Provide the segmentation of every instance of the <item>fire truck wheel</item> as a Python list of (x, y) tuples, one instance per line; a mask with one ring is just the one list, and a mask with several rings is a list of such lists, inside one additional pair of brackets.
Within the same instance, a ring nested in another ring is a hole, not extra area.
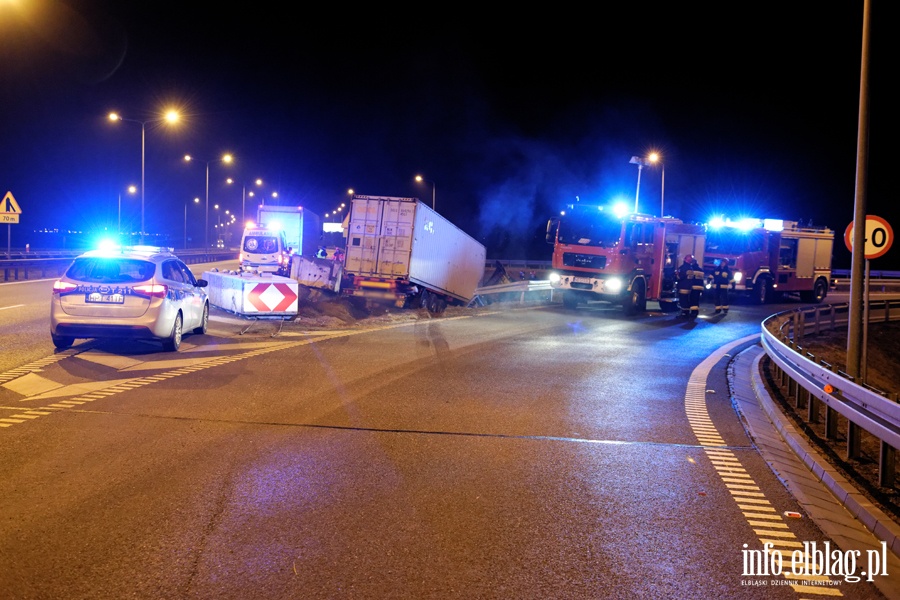
[(632, 315), (646, 311), (646, 296), (643, 280), (637, 280), (632, 285), (632, 289), (625, 300), (623, 306), (626, 314)]
[(826, 298), (828, 291), (829, 286), (827, 280), (823, 279), (819, 279), (816, 283), (814, 290), (814, 303), (820, 303)]
[(765, 304), (771, 300), (771, 289), (769, 284), (769, 280), (764, 277), (760, 277), (755, 283), (753, 289), (753, 299), (754, 303), (760, 305)]

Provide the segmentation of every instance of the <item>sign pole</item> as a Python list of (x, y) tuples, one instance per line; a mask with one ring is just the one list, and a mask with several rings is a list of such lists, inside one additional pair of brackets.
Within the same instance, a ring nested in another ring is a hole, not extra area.
[(861, 223), (865, 223), (867, 194), (868, 135), (868, 94), (870, 0), (863, 0), (863, 20), (858, 120), (856, 180), (854, 202), (854, 220), (859, 226), (854, 228), (853, 245), (851, 252), (851, 280), (850, 301), (848, 317), (847, 358), (847, 372), (853, 378), (858, 378), (861, 370), (861, 347), (862, 313), (860, 305), (863, 297), (862, 281), (864, 256), (865, 230)]
[(863, 307), (862, 340), (861, 347), (860, 376), (860, 381), (865, 384), (867, 380), (867, 347), (870, 303), (870, 261), (867, 257), (865, 261), (865, 277)]

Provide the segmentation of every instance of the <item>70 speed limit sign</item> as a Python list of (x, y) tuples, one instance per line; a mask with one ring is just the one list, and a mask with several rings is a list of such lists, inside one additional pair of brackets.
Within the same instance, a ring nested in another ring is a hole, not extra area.
[[(885, 254), (891, 247), (893, 240), (893, 232), (891, 227), (887, 221), (880, 217), (872, 215), (867, 215), (865, 223), (865, 240), (864, 251), (866, 259), (872, 259), (877, 258)], [(852, 245), (854, 224), (852, 221), (847, 227), (844, 236), (845, 245), (852, 253)]]

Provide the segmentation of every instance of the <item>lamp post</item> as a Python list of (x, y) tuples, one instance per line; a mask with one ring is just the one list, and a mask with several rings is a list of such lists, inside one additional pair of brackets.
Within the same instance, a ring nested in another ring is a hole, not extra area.
[(639, 194), (641, 174), (642, 167), (648, 164), (644, 160), (637, 156), (633, 156), (628, 163), (633, 164), (637, 164), (638, 166), (637, 184), (634, 211), (636, 213), (638, 212)]
[[(184, 246), (185, 250), (188, 246), (187, 245), (187, 209), (188, 203), (185, 203), (184, 210)], [(199, 197), (195, 197), (192, 201), (196, 204), (199, 204), (200, 200)]]
[[(206, 165), (206, 215), (204, 233), (204, 250), (208, 252), (209, 246), (208, 241), (209, 219), (209, 167), (212, 162), (219, 162), (230, 163), (234, 160), (232, 154), (225, 154), (219, 159), (204, 161)], [(194, 160), (191, 155), (185, 155), (184, 160), (187, 162)]]
[[(253, 197), (255, 195), (252, 189), (248, 193), (247, 188), (247, 184), (243, 182), (242, 187), (242, 226), (246, 222), (245, 211), (245, 204), (247, 196)], [(257, 187), (261, 187), (263, 183), (262, 179), (258, 178), (253, 182)], [(229, 184), (235, 183), (234, 182), (233, 178), (229, 178), (225, 181)]]
[(424, 179), (421, 175), (416, 175), (415, 178), (416, 181), (421, 183), (422, 182), (430, 183), (432, 186), (432, 209), (435, 210), (435, 183), (432, 181)]
[[(121, 192), (119, 192), (118, 197), (118, 209), (117, 230), (117, 234), (121, 236)], [(130, 185), (127, 189), (128, 193), (132, 194), (136, 193), (136, 186)]]
[(176, 123), (180, 117), (175, 110), (170, 110), (162, 117), (144, 121), (128, 119), (122, 117), (117, 113), (113, 112), (108, 115), (109, 120), (114, 121), (121, 121), (137, 123), (141, 125), (142, 134), (141, 151), (141, 224), (140, 239), (142, 245), (144, 241), (145, 225), (144, 219), (145, 215), (145, 147), (146, 127), (147, 123), (162, 122)]
[(661, 156), (656, 152), (651, 152), (648, 156), (647, 161), (652, 164), (660, 164), (661, 168), (661, 206), (660, 217), (664, 217), (664, 193), (665, 171), (665, 165), (662, 161)]

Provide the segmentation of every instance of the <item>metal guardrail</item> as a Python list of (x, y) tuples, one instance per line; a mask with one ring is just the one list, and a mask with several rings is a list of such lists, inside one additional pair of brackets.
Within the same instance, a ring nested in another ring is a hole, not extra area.
[[(879, 440), (879, 485), (891, 488), (896, 478), (896, 449), (900, 447), (900, 404), (895, 393), (886, 393), (857, 382), (847, 374), (836, 370), (828, 363), (803, 350), (804, 336), (817, 334), (826, 328), (834, 329), (840, 326), (846, 326), (849, 320), (849, 304), (829, 304), (792, 310), (773, 315), (762, 322), (762, 347), (776, 367), (775, 371), (779, 385), (800, 409), (806, 408), (806, 422), (819, 424), (824, 408), (825, 434), (828, 439), (838, 439), (838, 414), (847, 420), (846, 442), (848, 458), (859, 458), (861, 454), (860, 443), (862, 430)], [(869, 301), (868, 317), (869, 323), (900, 321), (900, 300), (886, 300)]]
[(478, 305), (484, 305), (486, 300), (495, 299), (497, 295), (502, 294), (514, 295), (518, 294), (518, 299), (519, 303), (525, 303), (527, 294), (531, 292), (548, 292), (552, 300), (552, 289), (549, 280), (520, 280), (506, 283), (480, 287), (476, 289), (473, 299), (469, 302), (469, 306)]
[[(47, 255), (43, 252), (30, 252), (29, 258), (0, 258), (0, 273), (4, 282), (34, 279), (41, 279), (61, 276), (76, 257), (82, 254), (83, 250), (77, 251), (58, 251), (53, 255)], [(194, 264), (226, 260), (237, 259), (237, 250), (215, 250), (191, 249), (189, 250), (176, 250), (175, 254), (187, 264)]]

